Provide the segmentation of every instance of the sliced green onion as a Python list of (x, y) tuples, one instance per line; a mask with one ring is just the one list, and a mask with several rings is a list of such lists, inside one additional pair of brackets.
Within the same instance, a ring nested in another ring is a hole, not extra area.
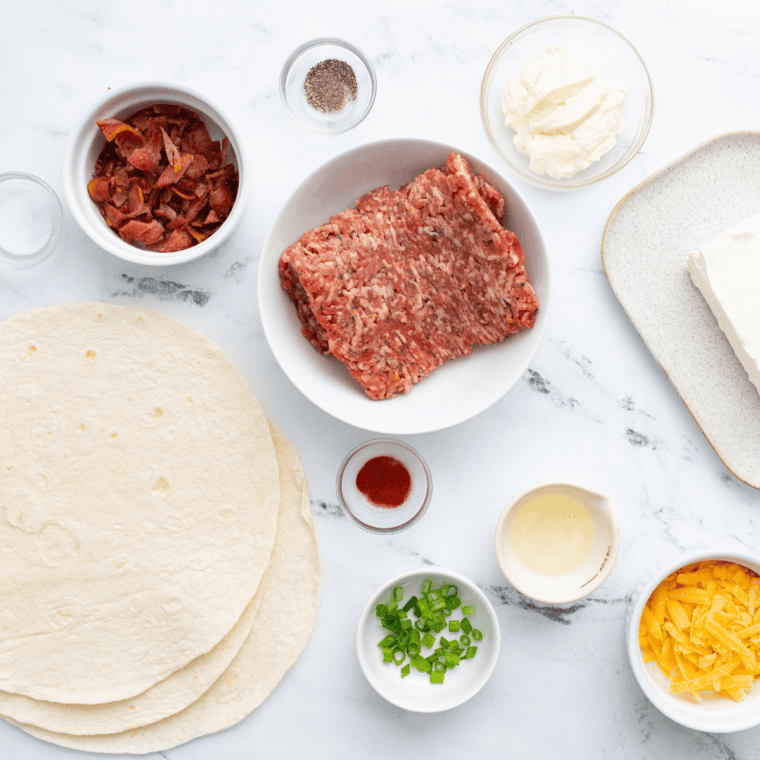
[(454, 667), (460, 663), (460, 656), (452, 652), (446, 652), (444, 657), (447, 667)]
[(430, 674), (430, 684), (444, 684), (445, 673), (441, 672), (435, 672)]
[(408, 646), (407, 644), (407, 649), (410, 654), (417, 654), (417, 655), (421, 653), (421, 643), (418, 641), (409, 641)]
[(461, 599), (457, 596), (451, 596), (446, 598), (445, 602), (444, 602), (447, 609), (452, 610), (456, 609), (461, 606)]
[(449, 645), (449, 641), (443, 636), (441, 636), (440, 639), (440, 646), (444, 648), (445, 649), (447, 649)]
[(470, 615), (474, 614), (475, 610), (472, 606), (468, 605), (464, 605), (461, 609), (462, 609), (462, 614), (465, 615)]
[(466, 653), (466, 658), (470, 658), (474, 657), (477, 651), (478, 647), (476, 646), (471, 646), (467, 648)]
[(466, 634), (470, 634), (473, 629), (472, 625), (468, 619), (464, 618), (460, 624), (461, 630), (465, 632)]
[(413, 594), (403, 607), (404, 612), (408, 612), (417, 605), (418, 599)]
[(435, 637), (428, 632), (422, 639), (422, 644), (427, 648), (432, 648), (435, 644)]
[(473, 629), (472, 632), (472, 638), (476, 641), (480, 641), (483, 639), (483, 635), (481, 631), (477, 629)]
[(433, 663), (433, 668), (435, 672), (439, 672), (444, 673), (447, 669), (446, 664), (440, 661), (435, 661), (437, 662)]
[(406, 658), (405, 652), (397, 648), (393, 653), (392, 658), (393, 656), (393, 662), (397, 665), (401, 665)]
[(391, 649), (389, 648), (384, 648), (383, 651), (383, 662), (392, 662), (393, 660), (393, 653)]
[(391, 614), (395, 613), (398, 608), (398, 603), (396, 600), (392, 600), (387, 604), (387, 608), (388, 614)]
[(414, 626), (418, 631), (423, 632), (428, 632), (429, 628), (428, 624), (423, 620), (418, 620), (414, 622)]
[(445, 597), (447, 594), (450, 584), (447, 582), (442, 582), (438, 590), (439, 590), (440, 594)]
[(378, 646), (384, 649), (388, 647), (396, 642), (396, 636), (390, 634), (384, 638), (379, 642)]
[(442, 614), (447, 617), (451, 616), (453, 611), (447, 608), (445, 608), (442, 610)]
[(402, 667), (401, 670), (401, 678), (403, 678), (410, 674), (410, 664), (408, 663)]
[(422, 582), (421, 589), (422, 594), (426, 594), (429, 593), (432, 588), (432, 581), (428, 579), (427, 579)]
[(457, 633), (460, 629), (460, 622), (456, 620), (450, 620), (448, 623), (448, 631), (451, 633)]
[(470, 646), (471, 642), (471, 640), (469, 636), (465, 634), (463, 634), (460, 638), (460, 644), (464, 647)]
[(381, 618), (385, 617), (388, 613), (387, 606), (384, 604), (377, 604), (375, 610), (377, 617)]
[(438, 655), (434, 653), (433, 654), (425, 658), (431, 665), (432, 665), (436, 664), (434, 663), (439, 660), (439, 655)]

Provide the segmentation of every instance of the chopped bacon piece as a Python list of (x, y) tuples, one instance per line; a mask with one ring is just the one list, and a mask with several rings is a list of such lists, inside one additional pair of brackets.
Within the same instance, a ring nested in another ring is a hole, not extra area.
[(88, 191), (92, 200), (98, 203), (105, 202), (110, 199), (109, 187), (110, 187), (110, 177), (99, 177), (92, 180), (88, 183)]
[(119, 229), (119, 233), (122, 238), (128, 242), (138, 242), (146, 244), (154, 244), (162, 240), (165, 232), (164, 227), (156, 220), (147, 223), (134, 220), (130, 220)]
[(173, 168), (175, 173), (178, 173), (181, 169), (181, 153), (178, 147), (176, 146), (163, 127), (161, 127), (161, 132), (163, 139), (163, 143), (169, 165)]
[(117, 119), (109, 118), (97, 122), (97, 123), (108, 142), (111, 142), (117, 135), (126, 131), (141, 136), (141, 133), (134, 127)]
[(123, 224), (127, 216), (111, 204), (106, 204), (102, 207), (103, 214), (108, 225), (118, 230)]
[(230, 213), (237, 194), (239, 178), (235, 166), (226, 161), (228, 141), (225, 136), (221, 143), (212, 139), (206, 126), (197, 114), (179, 105), (159, 104), (141, 110), (124, 120), (102, 119), (98, 124), (107, 142), (96, 162), (92, 180), (88, 184), (88, 192), (109, 226), (126, 241), (152, 250), (169, 252), (180, 250), (203, 241), (221, 225)]
[(209, 195), (209, 202), (212, 209), (217, 212), (220, 216), (225, 217), (228, 215), (234, 201), (234, 197), (227, 187), (223, 185), (211, 191)]
[(162, 252), (174, 252), (186, 249), (193, 244), (193, 239), (189, 233), (183, 228), (179, 228), (172, 231), (171, 233), (164, 243), (161, 249)]
[(156, 168), (159, 164), (161, 156), (161, 137), (160, 132), (154, 131), (144, 146), (133, 151), (127, 159), (132, 166), (141, 171), (148, 172)]
[(182, 153), (180, 161), (179, 168), (172, 164), (168, 164), (156, 182), (156, 187), (165, 187), (176, 183), (181, 179), (193, 160), (193, 155), (186, 153)]

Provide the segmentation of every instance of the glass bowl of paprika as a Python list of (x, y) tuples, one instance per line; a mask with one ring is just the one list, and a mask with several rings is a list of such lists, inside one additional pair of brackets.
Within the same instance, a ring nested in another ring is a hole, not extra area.
[(337, 496), (345, 513), (355, 525), (370, 532), (384, 534), (397, 532), (410, 527), (420, 519), (428, 507), (432, 494), (432, 477), (426, 462), (411, 446), (395, 439), (375, 439), (359, 445), (347, 455), (339, 469), (336, 481)]

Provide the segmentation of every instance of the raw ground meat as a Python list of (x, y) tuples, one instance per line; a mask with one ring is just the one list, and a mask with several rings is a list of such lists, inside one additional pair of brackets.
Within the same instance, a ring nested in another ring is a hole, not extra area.
[(443, 170), (430, 169), (396, 192), (382, 186), (361, 197), (355, 207), (334, 215), (325, 226), (310, 231), (282, 254), (279, 267), (281, 283), (295, 305), (306, 338), (319, 350), (339, 358), (372, 399), (386, 399), (408, 391), (437, 367), (451, 359), (471, 353), (474, 345), (495, 343), (534, 324), (538, 301), (524, 269), (524, 253), (515, 235), (501, 225), (506, 202), (497, 190), (473, 172), (466, 159), (452, 152)]

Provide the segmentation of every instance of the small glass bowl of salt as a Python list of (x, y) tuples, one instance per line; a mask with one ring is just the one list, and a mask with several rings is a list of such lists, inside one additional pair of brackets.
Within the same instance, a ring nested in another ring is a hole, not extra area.
[(61, 236), (63, 221), (61, 204), (56, 194), (45, 182), (30, 174), (15, 172), (0, 174), (0, 267), (21, 269), (37, 265), (54, 250)]

